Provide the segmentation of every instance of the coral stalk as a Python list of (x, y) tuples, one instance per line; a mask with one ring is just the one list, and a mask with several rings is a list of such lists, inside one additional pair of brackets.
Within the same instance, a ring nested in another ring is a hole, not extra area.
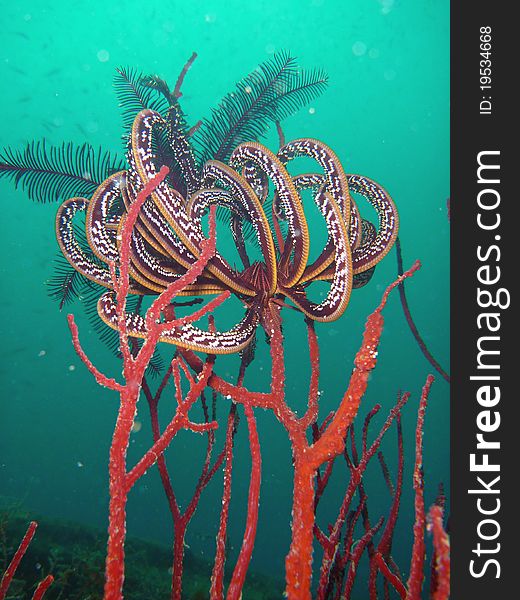
[(433, 375), (429, 375), (423, 388), (419, 408), (416, 431), (416, 447), (415, 452), (416, 456), (413, 480), (413, 486), (415, 493), (415, 521), (413, 529), (414, 535), (414, 539), (406, 600), (417, 600), (420, 598), (423, 580), (423, 573), (425, 554), (424, 532), (425, 528), (424, 487), (422, 464), (423, 447), (422, 443), (424, 419), (429, 392), (434, 379)]
[(366, 532), (359, 541), (353, 552), (349, 569), (345, 585), (345, 590), (341, 596), (341, 600), (346, 600), (350, 599), (353, 585), (359, 562), (364, 551), (368, 543), (372, 540), (374, 536), (381, 527), (383, 522), (383, 517), (381, 517), (377, 524)]
[[(353, 422), (366, 389), (370, 372), (375, 368), (377, 360), (377, 351), (384, 323), (382, 312), (390, 292), (402, 281), (413, 274), (420, 266), (418, 260), (413, 266), (386, 289), (380, 304), (367, 320), (361, 346), (354, 361), (355, 365), (347, 390), (338, 408), (326, 429), (312, 446), (308, 446), (304, 430), (299, 429), (297, 423), (287, 419), (287, 412), (278, 411), (279, 417), (288, 431), (292, 445), (294, 461), (294, 491), (292, 515), (292, 539), (290, 549), (286, 559), (286, 596), (292, 600), (308, 600), (311, 596), (313, 530), (315, 521), (314, 503), (315, 499), (315, 484), (316, 473), (319, 466), (341, 453), (344, 448), (347, 429)], [(280, 355), (274, 355), (272, 350), (273, 360), (280, 364)], [(273, 364), (273, 372), (280, 371), (282, 366)]]
[[(109, 470), (109, 519), (104, 600), (121, 600), (124, 577), (124, 545), (126, 534), (126, 508), (128, 493), (137, 480), (157, 461), (178, 431), (183, 427), (200, 433), (210, 431), (218, 425), (214, 422), (198, 424), (189, 420), (188, 412), (205, 388), (213, 367), (213, 359), (209, 358), (202, 366), (197, 380), (192, 379), (180, 359), (173, 359), (172, 370), (176, 384), (178, 405), (174, 416), (162, 434), (155, 440), (151, 447), (131, 470), (127, 472), (126, 457), (144, 374), (163, 331), (199, 319), (227, 298), (228, 294), (222, 294), (188, 317), (162, 322), (160, 315), (172, 298), (197, 279), (215, 253), (215, 209), (210, 210), (210, 234), (208, 239), (201, 242), (201, 253), (188, 271), (175, 280), (155, 299), (145, 315), (147, 335), (140, 349), (134, 354), (131, 350), (126, 327), (126, 300), (129, 290), (130, 247), (132, 231), (145, 200), (165, 178), (169, 171), (163, 166), (159, 173), (148, 182), (132, 202), (123, 224), (119, 252), (119, 274), (113, 262), (110, 267), (117, 304), (117, 316), (125, 384), (120, 384), (99, 372), (86, 355), (80, 345), (77, 328), (72, 315), (68, 316), (74, 348), (98, 383), (119, 392), (120, 404), (110, 451)], [(183, 400), (179, 382), (181, 367), (189, 379), (190, 389)], [(187, 515), (185, 520), (177, 520), (177, 540), (183, 539), (185, 527), (189, 519)]]
[(229, 507), (231, 496), (233, 449), (233, 437), (235, 425), (236, 409), (236, 404), (232, 404), (228, 419), (226, 432), (225, 453), (224, 481), (223, 485), (222, 506), (216, 543), (216, 555), (211, 577), (210, 600), (219, 600), (223, 597), (225, 557)]
[(248, 426), (251, 457), (251, 473), (247, 509), (246, 526), (241, 548), (229, 586), (226, 598), (229, 600), (239, 600), (242, 595), (242, 589), (251, 558), (255, 541), (258, 519), (259, 502), (261, 478), (261, 461), (260, 446), (254, 413), (250, 405), (246, 404), (244, 410)]
[[(0, 600), (4, 599), (18, 567), (30, 544), (33, 538), (38, 525), (34, 520), (29, 525), (25, 534), (9, 565), (4, 573), (0, 582)], [(49, 574), (38, 584), (32, 597), (32, 600), (41, 600), (47, 590), (54, 581), (53, 575)]]
[(385, 479), (390, 490), (393, 496), (393, 499), (389, 514), (383, 533), (377, 546), (376, 552), (370, 564), (369, 591), (371, 600), (377, 600), (376, 582), (378, 569), (382, 569), (384, 577), (399, 591), (399, 589), (404, 590), (403, 599), (406, 592), (404, 586), (397, 575), (392, 574), (388, 566), (385, 561), (390, 555), (394, 530), (397, 521), (402, 490), (404, 466), (404, 457), (402, 433), (401, 416), (397, 415), (398, 458), (398, 466), (397, 479), (395, 487), (392, 484), (388, 470), (381, 452), (379, 455)]
[(41, 600), (49, 587), (53, 582), (55, 578), (51, 575), (47, 575), (38, 585), (33, 595), (32, 600)]
[(34, 521), (30, 523), (30, 524), (22, 540), (11, 561), (4, 574), (0, 583), (0, 600), (4, 600), (6, 593), (22, 558), (25, 554), (30, 543), (35, 533), (38, 524)]
[[(426, 345), (414, 321), (408, 304), (404, 282), (400, 282), (399, 289), (400, 300), (406, 320), (412, 333), (424, 356), (433, 367), (446, 381), (448, 384), (450, 381), (450, 377), (433, 356)], [(402, 276), (403, 270), (403, 265), (401, 247), (399, 238), (396, 238), (395, 244), (396, 248), (398, 268), (398, 274)]]
[(433, 535), (435, 562), (434, 566), (436, 577), (435, 588), (431, 590), (433, 600), (448, 600), (450, 591), (450, 544), (448, 536), (443, 526), (443, 508), (435, 503), (430, 509), (428, 516), (428, 529), (432, 531)]
[[(320, 575), (317, 599), (324, 600), (331, 567), (339, 545), (341, 532), (346, 518), (348, 509), (352, 501), (356, 489), (360, 488), (361, 495), (364, 496), (361, 486), (362, 478), (368, 464), (379, 448), (384, 435), (391, 425), (394, 419), (399, 416), (400, 412), (409, 398), (409, 394), (404, 394), (399, 400), (395, 407), (391, 411), (377, 437), (368, 449), (366, 446), (366, 430), (371, 416), (381, 408), (378, 404), (367, 418), (363, 431), (364, 435), (363, 451), (360, 460), (351, 466), (351, 477), (336, 521), (332, 527), (324, 547), (324, 553)], [(372, 536), (366, 539), (366, 544), (370, 543)], [(366, 508), (365, 504), (362, 508), (362, 513)], [(367, 531), (371, 529), (367, 522)]]

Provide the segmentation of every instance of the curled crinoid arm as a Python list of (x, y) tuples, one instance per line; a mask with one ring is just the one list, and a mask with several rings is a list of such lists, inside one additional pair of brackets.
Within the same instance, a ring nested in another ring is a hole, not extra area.
[[(154, 241), (171, 255), (173, 259), (186, 269), (191, 269), (194, 257), (199, 256), (204, 239), (204, 234), (199, 221), (190, 218), (187, 212), (185, 199), (175, 190), (169, 187), (166, 181), (162, 181), (151, 194), (150, 203), (145, 203), (143, 209), (145, 225), (140, 232), (145, 236), (152, 234), (147, 240), (153, 245)], [(134, 121), (129, 156), (132, 176), (137, 186), (142, 185), (157, 173), (152, 150), (152, 135), (154, 127), (165, 125), (160, 114), (145, 109), (139, 113)], [(229, 284), (236, 292), (250, 294), (250, 290), (241, 285), (236, 273), (216, 251), (207, 266), (208, 270), (218, 278)]]
[(131, 276), (150, 294), (160, 293), (181, 276), (182, 269), (178, 264), (158, 254), (153, 247), (149, 244), (136, 227), (132, 232), (129, 271)]
[(352, 288), (352, 279), (353, 275), (352, 268), (351, 251), (346, 227), (339, 207), (328, 193), (324, 192), (321, 196), (322, 200), (318, 204), (326, 222), (329, 236), (332, 241), (334, 253), (334, 268), (331, 286), (326, 297), (321, 303), (317, 304), (308, 300), (302, 286), (294, 290), (284, 289), (288, 297), (311, 319), (321, 321), (331, 321), (337, 319), (344, 311), (349, 301)]
[(367, 270), (376, 265), (391, 249), (397, 237), (399, 225), (399, 219), (396, 206), (388, 192), (377, 183), (366, 177), (358, 175), (348, 174), (348, 184), (351, 191), (363, 195), (378, 213), (378, 226), (376, 236), (370, 239), (366, 236), (366, 243), (362, 243), (353, 252), (353, 263), (354, 273), (359, 273)]
[(350, 223), (351, 201), (347, 178), (340, 161), (332, 149), (322, 142), (318, 140), (309, 138), (301, 138), (287, 143), (278, 151), (277, 155), (285, 166), (291, 160), (299, 156), (307, 156), (314, 159), (322, 168), (326, 182), (326, 189), (340, 208), (346, 223)]
[[(150, 245), (158, 256), (185, 269), (189, 268), (195, 259), (194, 255), (187, 249), (171, 227), (154, 202), (152, 198), (147, 198), (141, 209), (135, 227), (144, 240)], [(126, 184), (122, 191), (123, 198), (126, 210), (129, 211), (133, 202), (143, 185), (140, 179), (136, 174), (133, 160), (130, 155), (129, 160), (131, 167), (127, 173)], [(170, 194), (175, 197), (175, 191)]]
[(167, 132), (168, 142), (170, 146), (173, 160), (178, 166), (180, 170), (182, 178), (186, 185), (186, 195), (188, 197), (199, 188), (200, 182), (200, 174), (196, 162), (195, 156), (190, 141), (190, 131), (185, 123), (184, 118), (179, 105), (175, 102), (168, 111), (167, 120)]
[[(274, 294), (277, 284), (277, 273), (275, 249), (267, 218), (258, 197), (244, 178), (232, 168), (218, 161), (208, 161), (203, 169), (202, 182), (205, 188), (190, 201), (187, 208), (190, 215), (197, 219), (204, 209), (206, 205), (213, 202), (225, 204), (233, 208), (237, 214), (251, 222), (252, 226), (257, 238), (259, 246), (262, 252), (269, 284), (269, 293)], [(230, 196), (229, 201), (222, 195), (220, 186), (225, 186)], [(242, 281), (241, 285), (247, 295), (251, 293), (247, 288), (247, 284)], [(235, 280), (230, 280), (230, 284), (236, 285)], [(214, 191), (206, 190), (207, 187)]]
[(88, 204), (85, 219), (85, 229), (88, 243), (94, 254), (101, 260), (106, 263), (118, 260), (117, 235), (117, 228), (121, 219), (121, 215), (113, 214), (112, 210), (121, 195), (121, 189), (125, 181), (125, 173), (121, 171), (110, 176), (97, 188)]
[[(331, 235), (329, 221), (326, 214), (330, 212), (329, 205), (334, 202), (339, 206), (328, 190), (327, 179), (324, 174), (312, 173), (303, 173), (292, 177), (298, 191), (312, 189), (314, 202), (324, 217), (328, 232), (328, 237), (326, 245), (313, 263), (307, 265), (300, 283), (315, 279), (332, 280), (334, 275), (335, 241)], [(349, 221), (345, 220), (343, 212), (340, 210), (341, 217), (348, 236), (348, 242), (352, 252), (360, 244), (361, 236), (361, 220), (357, 206), (351, 197), (350, 202), (350, 214)]]
[[(229, 330), (214, 332), (205, 331), (189, 323), (177, 327), (170, 326), (161, 330), (159, 341), (177, 345), (187, 349), (218, 354), (225, 354), (237, 352), (246, 347), (254, 336), (259, 319), (255, 311), (248, 311), (243, 319), (235, 326)], [(101, 297), (98, 303), (98, 312), (102, 320), (112, 328), (117, 329), (117, 307), (112, 293), (108, 292)], [(146, 339), (148, 335), (145, 319), (140, 315), (133, 313), (126, 313), (126, 328), (129, 336)]]
[(108, 268), (99, 261), (87, 255), (78, 242), (74, 230), (73, 221), (76, 214), (86, 211), (89, 201), (84, 198), (71, 198), (63, 203), (58, 210), (56, 218), (56, 234), (59, 245), (63, 255), (70, 264), (76, 270), (89, 279), (100, 285), (111, 288), (112, 284), (110, 273)]
[[(277, 156), (260, 143), (250, 142), (237, 146), (230, 156), (229, 163), (235, 170), (240, 170), (247, 165), (252, 163), (259, 169), (263, 170), (267, 177), (273, 182), (277, 196), (288, 223), (290, 239), (286, 240), (284, 251), (287, 260), (282, 259), (287, 265), (285, 273), (280, 273), (283, 278), (283, 286), (288, 287), (295, 285), (301, 277), (307, 263), (310, 245), (308, 228), (301, 200), (291, 177)], [(288, 259), (292, 254), (292, 260)]]
[[(152, 143), (154, 128), (167, 126), (164, 120), (159, 113), (149, 110), (143, 110), (136, 116), (132, 128), (130, 151), (132, 172), (140, 179), (141, 184), (145, 183), (158, 173), (158, 169), (155, 163)], [(203, 238), (202, 232), (193, 227), (193, 223), (187, 218), (183, 198), (177, 191), (170, 188), (166, 181), (162, 181), (151, 193), (151, 199), (178, 237), (184, 244), (188, 244), (196, 247)]]

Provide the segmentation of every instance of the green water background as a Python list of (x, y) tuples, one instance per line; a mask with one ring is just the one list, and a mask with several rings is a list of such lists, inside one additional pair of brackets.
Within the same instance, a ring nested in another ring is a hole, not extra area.
[[(405, 266), (420, 258), (424, 268), (406, 285), (410, 306), (427, 345), (447, 370), (449, 362), (449, 225), (445, 203), (449, 194), (449, 3), (445, 0), (324, 0), (273, 2), (142, 2), (109, 3), (76, 1), (48, 3), (31, 0), (2, 6), (0, 65), (2, 125), (0, 147), (22, 148), (30, 140), (87, 142), (122, 154), (121, 120), (112, 83), (115, 66), (128, 66), (166, 78), (172, 84), (193, 50), (199, 55), (184, 83), (182, 103), (192, 123), (207, 115), (237, 81), (278, 50), (289, 50), (304, 68), (321, 67), (329, 74), (329, 89), (309, 106), (283, 123), (286, 138), (317, 137), (335, 149), (347, 172), (364, 174), (378, 181), (391, 193), (399, 209)], [(107, 455), (117, 407), (115, 395), (97, 386), (72, 350), (65, 315), (47, 295), (45, 283), (51, 276), (57, 248), (54, 233), (55, 204), (37, 205), (6, 181), (0, 181), (2, 314), (0, 437), (0, 494), (21, 501), (34, 512), (106, 527)], [(378, 401), (385, 416), (401, 389), (413, 393), (403, 416), (406, 454), (405, 491), (396, 536), (395, 559), (407, 572), (414, 516), (411, 483), (414, 426), (419, 393), (430, 368), (411, 336), (395, 292), (388, 303), (378, 365), (361, 408), (362, 416)], [(270, 414), (259, 412), (258, 418), (263, 464), (260, 521), (253, 561), (254, 568), (283, 577), (283, 560), (290, 540), (291, 458), (285, 433)], [(316, 327), (322, 344), (322, 417), (335, 407), (346, 386), (365, 320), (396, 273), (395, 249), (378, 267), (370, 285), (353, 293), (349, 307), (340, 321)], [(439, 376), (433, 387), (425, 425), (425, 473), (427, 505), (433, 501), (439, 481), (449, 484), (449, 387)], [(129, 508), (128, 533), (168, 544), (171, 538), (170, 521), (156, 469), (151, 470), (132, 493)], [(302, 411), (308, 387), (309, 363), (301, 318), (287, 314), (288, 401)], [(205, 441), (193, 434), (181, 434), (167, 453), (180, 503), (187, 500), (198, 474)], [(206, 490), (187, 536), (188, 546), (198, 555), (212, 557), (221, 496), (220, 476)], [(245, 421), (238, 435), (230, 528), (231, 558), (236, 557), (242, 537), (249, 468)], [(77, 304), (73, 306), (86, 350), (102, 371), (118, 377), (121, 367), (97, 339)], [(390, 501), (376, 463), (367, 473), (372, 520), (387, 512)], [(320, 523), (324, 526), (335, 516), (345, 472), (339, 468), (321, 505)], [(133, 435), (129, 460), (136, 460), (149, 445), (150, 433), (144, 402), (140, 408), (141, 431)], [(246, 384), (264, 390), (269, 363), (263, 343)], [(389, 432), (383, 447), (395, 473), (395, 431)], [(219, 372), (235, 376), (236, 360), (223, 360)], [(275, 150), (277, 137), (270, 134), (266, 142)], [(222, 403), (221, 425), (228, 408)], [(171, 407), (165, 405), (162, 416), (165, 420)]]

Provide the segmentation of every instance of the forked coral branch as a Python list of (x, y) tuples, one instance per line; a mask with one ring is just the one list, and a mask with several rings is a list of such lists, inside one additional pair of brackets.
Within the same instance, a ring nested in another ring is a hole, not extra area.
[(210, 356), (205, 360), (196, 380), (188, 376), (189, 391), (183, 396), (180, 385), (181, 370), (187, 374), (182, 357), (173, 358), (170, 371), (176, 384), (177, 406), (173, 417), (162, 433), (156, 437), (151, 447), (131, 469), (127, 467), (126, 456), (140, 392), (145, 372), (160, 338), (166, 328), (170, 329), (199, 319), (210, 312), (227, 298), (228, 294), (223, 293), (190, 316), (166, 321), (161, 321), (161, 314), (175, 296), (198, 278), (215, 253), (216, 228), (214, 210), (210, 211), (210, 231), (208, 239), (202, 242), (200, 254), (190, 269), (167, 287), (152, 303), (145, 315), (147, 334), (141, 347), (136, 350), (131, 347), (127, 331), (125, 306), (130, 287), (129, 269), (131, 236), (141, 208), (147, 198), (166, 177), (168, 169), (164, 167), (152, 178), (136, 196), (126, 216), (122, 229), (118, 264), (111, 264), (112, 280), (117, 303), (117, 319), (123, 365), (124, 384), (119, 383), (101, 373), (88, 358), (80, 345), (77, 326), (72, 315), (68, 316), (74, 347), (76, 351), (98, 383), (118, 392), (120, 397), (120, 405), (110, 451), (109, 472), (109, 533), (106, 559), (105, 600), (119, 600), (122, 596), (124, 577), (124, 546), (126, 534), (126, 505), (129, 492), (136, 482), (162, 455), (176, 434), (182, 429), (188, 429), (200, 433), (208, 432), (217, 427), (216, 422), (194, 423), (189, 418), (188, 413), (207, 385), (213, 369), (214, 357)]

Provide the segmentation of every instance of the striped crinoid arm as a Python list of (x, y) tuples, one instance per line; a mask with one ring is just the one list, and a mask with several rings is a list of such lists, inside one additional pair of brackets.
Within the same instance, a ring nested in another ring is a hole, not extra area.
[[(118, 261), (117, 230), (121, 220), (121, 215), (113, 214), (112, 209), (121, 192), (121, 182), (124, 177), (124, 173), (120, 172), (111, 176), (98, 186), (91, 200), (79, 197), (70, 198), (61, 204), (57, 212), (55, 224), (57, 241), (63, 256), (76, 271), (91, 281), (104, 287), (113, 288), (113, 279), (110, 273), (109, 263)], [(130, 292), (136, 294), (151, 293), (151, 290), (132, 278)], [(75, 220), (81, 213), (85, 213), (85, 223), (80, 225), (86, 235), (79, 235), (80, 231), (75, 224)]]
[[(313, 263), (308, 264), (302, 277), (299, 283), (304, 283), (312, 279), (324, 279), (331, 280), (334, 271), (335, 243), (329, 232), (328, 239), (324, 248), (318, 257)], [(324, 215), (324, 205), (328, 202), (327, 198), (332, 198), (327, 185), (327, 180), (324, 174), (318, 173), (304, 173), (292, 177), (298, 191), (309, 189), (313, 191), (314, 195), (314, 201), (320, 212)], [(364, 220), (360, 217), (359, 210), (351, 197), (350, 206), (350, 218), (349, 222), (345, 221), (345, 226), (347, 231), (350, 247), (352, 251), (359, 246), (362, 241)], [(319, 276), (327, 269), (327, 277), (322, 277)], [(326, 219), (327, 228), (329, 224)], [(272, 213), (276, 214), (277, 210)]]
[[(351, 250), (345, 222), (340, 208), (327, 191), (323, 191), (316, 196), (316, 203), (325, 220), (333, 252), (334, 261), (330, 268), (332, 272), (330, 288), (325, 298), (321, 303), (317, 304), (308, 300), (302, 285), (289, 289), (283, 288), (283, 292), (311, 319), (326, 322), (335, 320), (342, 315), (348, 304), (352, 288), (353, 276)], [(312, 281), (311, 276), (306, 281)]]
[(182, 113), (178, 104), (176, 103), (169, 108), (167, 119), (167, 132), (168, 140), (174, 160), (178, 165), (186, 185), (188, 198), (199, 186), (200, 174), (198, 170), (194, 153), (186, 129)]
[(295, 158), (306, 156), (315, 160), (321, 167), (327, 190), (340, 208), (348, 227), (350, 240), (353, 247), (357, 246), (357, 239), (359, 235), (359, 223), (355, 218), (351, 220), (351, 199), (349, 191), (349, 186), (345, 172), (339, 159), (332, 149), (319, 140), (308, 138), (301, 138), (287, 143), (276, 153), (281, 162), (285, 165)]
[(399, 221), (398, 211), (394, 202), (386, 190), (373, 180), (361, 175), (348, 174), (348, 184), (352, 192), (362, 195), (376, 210), (378, 217), (378, 226), (376, 236), (365, 236), (366, 243), (362, 242), (353, 252), (354, 273), (361, 273), (373, 267), (385, 257), (392, 247), (398, 235)]
[[(270, 293), (274, 294), (277, 282), (276, 258), (274, 244), (271, 233), (268, 220), (258, 197), (244, 177), (231, 167), (217, 160), (211, 160), (206, 163), (203, 170), (202, 184), (211, 190), (201, 190), (189, 201), (188, 208), (191, 217), (200, 219), (199, 215), (210, 203), (215, 202), (228, 206), (243, 220), (250, 222), (254, 231), (267, 268)], [(246, 288), (242, 293), (251, 294)], [(226, 191), (230, 197), (224, 196)], [(246, 285), (241, 283), (242, 288)]]
[(85, 229), (88, 243), (94, 254), (102, 261), (106, 263), (117, 260), (118, 254), (116, 235), (117, 229), (121, 219), (121, 215), (114, 212), (114, 208), (121, 196), (121, 189), (125, 179), (125, 171), (119, 171), (109, 177), (97, 188), (87, 206), (85, 220)]
[[(348, 229), (349, 237), (353, 252), (352, 260), (355, 274), (363, 272), (375, 266), (390, 250), (397, 236), (399, 222), (397, 209), (390, 195), (376, 182), (364, 176), (345, 173), (337, 156), (330, 148), (318, 140), (304, 138), (289, 142), (280, 149), (277, 155), (284, 164), (299, 156), (307, 156), (313, 158), (323, 170), (323, 176), (327, 190), (342, 210)], [(363, 243), (362, 236), (362, 222), (354, 208), (350, 194), (352, 192), (362, 195), (376, 210), (378, 217), (379, 224), (376, 236), (367, 243)]]
[(196, 285), (215, 252), (216, 236), (215, 213), (216, 207), (210, 208), (210, 230), (209, 237), (201, 242), (201, 254), (186, 272), (178, 275), (158, 296), (144, 315), (126, 312), (126, 296), (130, 289), (130, 275), (132, 268), (132, 257), (135, 250), (135, 226), (144, 203), (148, 197), (166, 177), (168, 169), (164, 166), (158, 174), (151, 178), (132, 203), (129, 212), (121, 220), (118, 246), (119, 254), (119, 274), (116, 273), (114, 262), (109, 265), (114, 291), (102, 295), (98, 302), (98, 314), (107, 325), (119, 331), (123, 355), (128, 355), (128, 337), (143, 338), (145, 342), (140, 351), (137, 358), (144, 352), (150, 352), (159, 341), (175, 344), (185, 348), (216, 354), (237, 352), (249, 344), (255, 332), (259, 311), (257, 306), (251, 308), (239, 324), (227, 332), (204, 331), (192, 324), (210, 313), (229, 297), (229, 291), (224, 291), (190, 316), (170, 319), (165, 318), (167, 308), (175, 296)]
[(278, 200), (288, 223), (289, 235), (284, 244), (284, 251), (281, 262), (284, 268), (279, 274), (279, 278), (283, 280), (284, 287), (291, 287), (297, 283), (301, 277), (307, 264), (310, 244), (308, 228), (300, 197), (291, 177), (278, 157), (263, 145), (256, 142), (250, 142), (239, 145), (232, 153), (229, 162), (230, 166), (238, 171), (252, 164), (261, 171), (273, 182)]
[[(175, 345), (186, 349), (215, 354), (229, 354), (238, 352), (245, 348), (253, 339), (259, 320), (257, 311), (249, 309), (241, 321), (228, 331), (207, 331), (193, 325), (190, 319), (196, 320), (200, 319), (216, 307), (216, 302), (221, 302), (227, 298), (228, 294), (224, 292), (180, 324), (164, 322), (158, 341)], [(101, 297), (98, 303), (98, 312), (102, 320), (113, 329), (118, 329), (117, 305), (113, 293), (108, 292)], [(132, 337), (147, 339), (150, 332), (146, 324), (146, 319), (140, 315), (133, 313), (125, 313), (125, 323), (127, 334)]]
[(73, 225), (74, 217), (79, 213), (86, 211), (88, 206), (89, 201), (84, 198), (77, 197), (68, 199), (59, 207), (56, 218), (56, 232), (57, 240), (63, 255), (73, 268), (90, 280), (98, 284), (108, 288), (112, 287), (112, 281), (108, 267), (101, 260), (96, 260), (85, 251), (77, 240)]
[[(166, 180), (160, 183), (150, 196), (150, 200), (143, 205), (143, 215), (138, 218), (141, 223), (141, 232), (150, 244), (170, 257), (184, 268), (190, 269), (201, 252), (204, 236), (200, 221), (189, 217), (186, 210), (186, 200), (175, 190), (170, 188)], [(139, 112), (134, 121), (128, 158), (130, 164), (128, 189), (137, 189), (158, 173), (152, 148), (153, 131), (155, 127), (164, 127), (164, 121), (159, 114), (149, 110)], [(207, 265), (209, 279), (212, 275), (231, 290), (251, 296), (251, 290), (242, 284), (231, 266), (216, 252)]]
[[(148, 198), (142, 207), (137, 220), (135, 228), (146, 242), (154, 249), (155, 253), (176, 265), (187, 268), (194, 262), (195, 257), (185, 246), (175, 233), (157, 207), (152, 198)], [(127, 174), (126, 184), (123, 189), (123, 198), (126, 210), (128, 211), (143, 185), (141, 181), (136, 175), (131, 162), (131, 166)]]
[[(370, 280), (376, 266), (388, 253), (397, 239), (399, 224), (398, 212), (394, 202), (384, 188), (374, 181), (361, 175), (346, 174), (350, 192), (362, 195), (376, 210), (378, 218), (378, 227), (374, 226), (369, 220), (362, 218), (355, 202), (351, 198), (351, 208), (349, 233), (349, 238), (352, 254), (353, 288), (358, 288), (367, 284)], [(318, 258), (312, 264), (308, 266), (302, 278), (302, 283), (312, 279), (332, 281), (335, 271), (334, 259), (335, 253), (333, 241), (329, 235), (329, 239), (324, 249)], [(320, 174), (306, 174), (294, 177), (298, 188), (324, 186), (325, 176)], [(357, 231), (355, 239), (350, 235), (351, 231)], [(320, 198), (318, 193), (316, 201)]]
[[(131, 164), (131, 170), (143, 185), (158, 173), (159, 169), (156, 164), (152, 145), (154, 129), (166, 127), (166, 122), (159, 113), (149, 110), (143, 110), (136, 117), (132, 127), (129, 157)], [(160, 182), (150, 195), (154, 203), (175, 233), (186, 246), (198, 247), (203, 238), (202, 231), (198, 230), (188, 218), (185, 209), (185, 200), (179, 193), (169, 187), (166, 180)]]

